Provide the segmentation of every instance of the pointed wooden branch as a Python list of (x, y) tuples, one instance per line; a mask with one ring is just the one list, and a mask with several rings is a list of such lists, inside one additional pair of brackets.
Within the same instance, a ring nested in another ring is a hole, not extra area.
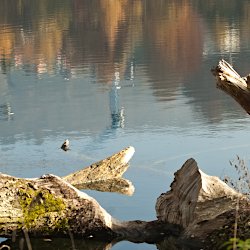
[(115, 154), (107, 158), (97, 162), (83, 169), (76, 172), (70, 174), (62, 178), (66, 181), (74, 186), (79, 189), (91, 189), (106, 192), (116, 192), (128, 195), (132, 195), (134, 191), (134, 187), (131, 182), (125, 179), (121, 178), (122, 176), (129, 166), (129, 162), (135, 152), (134, 148), (130, 146)]
[(128, 163), (132, 157), (135, 151), (133, 147), (130, 146), (119, 152), (103, 160), (97, 162), (83, 169), (76, 172), (63, 177), (64, 180), (72, 184), (72, 185), (76, 185), (84, 183), (99, 181), (107, 180), (108, 179), (121, 178), (122, 176), (129, 166)]
[(217, 81), (217, 87), (219, 88), (228, 94), (236, 100), (243, 108), (249, 115), (250, 113), (250, 76), (242, 77), (237, 73), (229, 63), (224, 60), (220, 60), (217, 66), (211, 70)]

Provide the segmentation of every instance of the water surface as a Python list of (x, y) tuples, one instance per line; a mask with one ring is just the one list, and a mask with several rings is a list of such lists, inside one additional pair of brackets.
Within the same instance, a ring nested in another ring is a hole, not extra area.
[[(136, 190), (132, 197), (123, 196), (118, 194), (85, 191), (98, 200), (103, 207), (115, 217), (122, 220), (130, 220), (134, 219), (151, 220), (155, 219), (154, 205), (157, 197), (163, 192), (168, 190), (174, 174), (188, 158), (193, 157), (205, 172), (222, 177), (233, 172), (228, 162), (238, 155), (249, 162), (249, 151), (250, 145), (248, 133), (250, 124), (249, 117), (234, 100), (216, 88), (215, 81), (210, 70), (222, 57), (233, 64), (240, 74), (245, 75), (250, 72), (250, 17), (250, 2), (245, 0), (203, 1), (152, 1), (68, 0), (58, 1), (2, 0), (0, 7), (0, 172), (22, 177), (36, 177), (48, 172), (62, 176), (102, 159), (130, 145), (134, 146), (136, 151), (125, 177), (133, 182)], [(157, 249), (152, 245), (138, 245), (127, 242), (115, 244), (114, 249)], [(67, 137), (70, 141), (72, 150), (67, 152), (60, 150), (60, 146)]]

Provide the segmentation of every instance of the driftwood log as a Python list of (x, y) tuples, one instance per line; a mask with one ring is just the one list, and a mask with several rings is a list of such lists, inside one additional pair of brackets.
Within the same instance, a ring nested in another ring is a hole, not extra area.
[(132, 195), (134, 191), (134, 187), (130, 181), (122, 178), (122, 176), (129, 166), (129, 162), (135, 152), (134, 148), (130, 146), (115, 154), (107, 158), (93, 164), (83, 169), (76, 172), (70, 174), (61, 178), (63, 179), (78, 189), (92, 189), (105, 192), (116, 192), (128, 195)]
[(112, 235), (113, 233), (111, 229), (112, 219), (110, 215), (93, 199), (86, 194), (79, 191), (76, 187), (87, 188), (91, 187), (103, 191), (113, 191), (125, 194), (132, 194), (134, 190), (133, 184), (126, 180), (121, 178), (123, 174), (128, 168), (128, 163), (134, 153), (134, 147), (129, 147), (121, 151), (84, 169), (61, 178), (54, 175), (45, 175), (39, 178), (27, 179), (16, 178), (5, 174), (0, 174), (0, 236), (6, 237), (10, 237), (14, 232), (27, 231), (32, 235), (48, 235), (52, 234), (59, 235), (67, 234), (68, 230), (74, 234), (87, 235), (95, 231), (106, 231)]
[(72, 240), (78, 238), (84, 239), (79, 246), (93, 239), (101, 240), (100, 246), (104, 246), (108, 249), (119, 240), (128, 240), (134, 242), (145, 242), (157, 244), (158, 249), (179, 249), (210, 249), (221, 244), (232, 236), (232, 228), (234, 228), (236, 204), (240, 204), (239, 212), (244, 212), (244, 222), (249, 214), (249, 202), (246, 196), (235, 191), (218, 178), (206, 175), (198, 167), (194, 159), (187, 160), (181, 168), (175, 174), (175, 178), (169, 191), (160, 195), (156, 203), (156, 219), (152, 221), (118, 221), (102, 208), (98, 202), (75, 187), (83, 183), (102, 182), (119, 179), (127, 168), (128, 163), (134, 152), (134, 147), (128, 147), (120, 152), (85, 169), (61, 178), (54, 175), (45, 175), (39, 178), (31, 179), (22, 179), (0, 173), (0, 237), (12, 238), (1, 244), (15, 245), (18, 239), (24, 239), (28, 242), (34, 237), (68, 237)]
[(242, 77), (234, 70), (233, 66), (224, 60), (220, 60), (217, 66), (211, 70), (217, 81), (217, 87), (235, 99), (242, 107), (249, 115), (250, 113), (250, 74), (244, 77)]

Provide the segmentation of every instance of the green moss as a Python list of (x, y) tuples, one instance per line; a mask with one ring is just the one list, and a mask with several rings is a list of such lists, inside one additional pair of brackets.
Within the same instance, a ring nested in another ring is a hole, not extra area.
[(58, 230), (65, 230), (68, 226), (68, 222), (65, 216), (65, 210), (66, 206), (62, 198), (56, 197), (47, 190), (35, 190), (28, 186), (24, 189), (19, 189), (18, 192), (19, 202), (22, 208), (23, 212), (23, 222), (27, 228), (38, 228), (42, 231), (49, 231), (57, 229)]

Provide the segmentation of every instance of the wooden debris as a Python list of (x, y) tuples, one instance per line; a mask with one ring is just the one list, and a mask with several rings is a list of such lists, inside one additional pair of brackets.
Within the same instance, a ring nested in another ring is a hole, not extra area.
[(250, 113), (250, 87), (249, 80), (250, 78), (248, 74), (246, 77), (241, 77), (233, 68), (229, 63), (224, 60), (220, 60), (217, 66), (211, 70), (216, 79), (217, 83), (217, 87), (225, 92), (235, 99), (243, 108), (249, 115)]
[[(194, 159), (187, 160), (181, 168), (175, 174), (175, 178), (169, 191), (160, 195), (156, 203), (156, 221), (120, 221), (116, 219), (103, 209), (97, 201), (70, 184), (70, 181), (76, 186), (85, 180), (87, 185), (93, 183), (98, 185), (100, 181), (108, 181), (112, 187), (112, 180), (118, 181), (123, 179), (121, 177), (134, 151), (133, 147), (130, 147), (87, 168), (86, 173), (82, 170), (62, 178), (54, 175), (45, 175), (40, 178), (26, 179), (0, 174), (0, 237), (5, 237), (16, 239), (23, 236), (28, 237), (66, 237), (70, 236), (71, 240), (78, 237), (101, 239), (113, 244), (121, 240), (128, 240), (134, 242), (140, 242), (157, 243), (157, 249), (165, 249), (174, 246), (178, 249), (188, 245), (192, 249), (216, 249), (233, 235), (236, 204), (239, 204), (239, 215), (245, 215), (238, 218), (239, 225), (245, 225), (250, 215), (250, 204), (248, 198), (232, 189), (217, 177), (207, 175), (199, 169)], [(240, 227), (239, 236), (245, 235), (250, 237), (248, 227)], [(91, 167), (98, 177), (96, 181), (91, 171)], [(116, 164), (122, 167), (115, 168)], [(100, 166), (101, 172), (97, 172)], [(117, 174), (114, 169), (118, 169)]]
[(132, 195), (134, 192), (134, 187), (132, 183), (126, 179), (122, 178), (122, 176), (129, 166), (129, 162), (133, 155), (136, 149), (130, 146), (117, 153), (105, 159), (92, 164), (90, 166), (70, 174), (62, 178), (66, 181), (74, 186), (79, 189), (91, 189), (104, 192), (115, 192), (127, 195)]
[(105, 159), (95, 163), (83, 169), (63, 177), (64, 180), (72, 184), (72, 185), (76, 185), (84, 183), (100, 181), (117, 178), (121, 178), (122, 176), (129, 166), (128, 163), (132, 157), (135, 151), (135, 149), (134, 148), (130, 146), (115, 154)]
[(175, 179), (171, 186), (171, 190), (163, 194), (157, 199), (156, 208), (157, 216), (159, 220), (179, 225), (184, 229), (183, 234), (187, 237), (194, 237), (203, 238), (210, 234), (213, 231), (219, 228), (227, 223), (227, 217), (219, 217), (227, 212), (235, 210), (238, 198), (242, 202), (248, 202), (247, 197), (231, 188), (217, 177), (208, 175), (204, 173), (199, 169), (195, 160), (193, 159), (188, 159), (184, 164), (181, 169), (175, 173)]
[(10, 237), (14, 232), (18, 235), (26, 230), (29, 234), (38, 236), (53, 235), (68, 235), (68, 229), (75, 235), (85, 235), (91, 234), (101, 236), (102, 233), (109, 237), (115, 235), (111, 228), (112, 224), (112, 218), (95, 200), (71, 185), (72, 184), (81, 188), (95, 188), (102, 191), (113, 191), (131, 195), (134, 190), (132, 183), (122, 178), (123, 173), (127, 170), (129, 161), (133, 155), (134, 151), (134, 147), (129, 147), (117, 153), (86, 168), (69, 175), (62, 178), (54, 175), (45, 175), (40, 178), (28, 179), (23, 179), (10, 176), (4, 174), (0, 174), (0, 236), (5, 237)]

